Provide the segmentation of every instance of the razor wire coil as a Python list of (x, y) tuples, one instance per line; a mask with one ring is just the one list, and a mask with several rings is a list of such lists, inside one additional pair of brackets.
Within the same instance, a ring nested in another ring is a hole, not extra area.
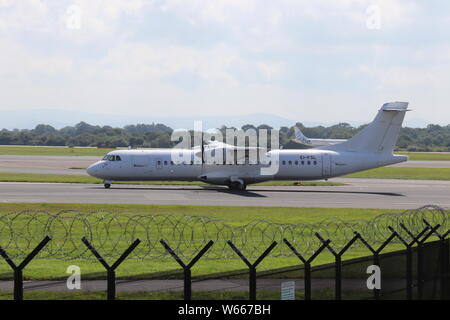
[[(64, 210), (55, 214), (45, 211), (29, 210), (0, 214), (0, 246), (13, 258), (25, 257), (48, 234), (52, 239), (37, 258), (47, 258), (67, 260), (84, 259), (95, 259), (86, 247), (81, 242), (81, 237), (86, 237), (103, 256), (110, 259), (117, 258), (137, 237), (143, 242), (130, 254), (132, 259), (169, 258), (167, 253), (158, 241), (165, 239), (181, 258), (190, 259), (210, 240), (216, 242), (204, 257), (208, 259), (236, 259), (235, 255), (225, 243), (229, 239), (249, 257), (257, 257), (273, 241), (280, 243), (285, 237), (303, 253), (314, 252), (320, 245), (316, 232), (326, 239), (330, 239), (333, 247), (337, 248), (342, 247), (358, 232), (372, 245), (381, 244), (391, 235), (388, 226), (392, 226), (402, 237), (409, 238), (406, 233), (400, 226), (401, 222), (416, 235), (426, 227), (423, 219), (433, 225), (441, 224), (441, 231), (447, 231), (450, 226), (450, 211), (436, 206), (429, 205), (400, 213), (385, 213), (368, 220), (345, 221), (337, 219), (328, 219), (314, 223), (282, 224), (265, 220), (257, 221), (241, 226), (232, 225), (225, 222), (207, 217), (197, 216), (167, 215), (161, 214), (155, 215), (120, 212), (80, 212), (72, 210)], [(271, 254), (272, 257), (287, 257), (292, 255), (286, 246), (278, 245)], [(355, 242), (354, 246), (364, 247), (362, 243)]]

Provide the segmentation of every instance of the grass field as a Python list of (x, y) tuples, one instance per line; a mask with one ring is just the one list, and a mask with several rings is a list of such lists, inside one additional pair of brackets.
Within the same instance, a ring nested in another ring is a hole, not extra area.
[[(93, 291), (89, 292), (85, 291), (77, 291), (65, 293), (59, 292), (37, 291), (25, 291), (24, 300), (106, 300), (106, 292)], [(183, 291), (174, 292), (172, 291), (158, 292), (136, 291), (134, 292), (119, 292), (116, 296), (116, 300), (183, 300)], [(248, 292), (240, 291), (194, 291), (192, 294), (192, 300), (249, 300)], [(280, 290), (257, 290), (257, 300), (280, 300)], [(314, 299), (334, 300), (334, 291), (330, 289), (314, 290)], [(368, 296), (366, 289), (362, 292), (345, 292), (349, 290), (343, 290), (344, 295), (348, 300), (350, 295), (354, 295), (356, 300), (362, 296)], [(0, 300), (12, 300), (13, 292), (8, 292), (0, 291)], [(304, 291), (300, 290), (296, 290), (295, 296), (296, 300), (304, 300)]]
[[(0, 182), (29, 182), (52, 183), (82, 183), (103, 184), (102, 180), (97, 179), (86, 175), (67, 175), (45, 174), (12, 173), (0, 172)], [(295, 185), (304, 186), (340, 186), (344, 183), (319, 181), (308, 181), (304, 182), (296, 181), (270, 181), (256, 184), (256, 185), (265, 186), (291, 186)], [(128, 181), (126, 182), (114, 182), (114, 184), (124, 184), (147, 185), (190, 185), (207, 186), (210, 185), (199, 181), (188, 182), (184, 181)]]
[(66, 147), (56, 147), (34, 146), (0, 146), (0, 155), (24, 155), (47, 156), (102, 156), (116, 149), (104, 148), (88, 148), (76, 147), (72, 148)]
[[(64, 293), (60, 292), (36, 291), (25, 291), (24, 300), (106, 300), (106, 292), (94, 291), (76, 291)], [(183, 291), (146, 292), (148, 291), (135, 291), (133, 292), (118, 292), (116, 295), (116, 300), (183, 300)], [(249, 300), (249, 295), (247, 291), (200, 291), (194, 290), (192, 293), (192, 300)], [(370, 299), (373, 295), (367, 290), (359, 289), (348, 289), (344, 288), (341, 295), (347, 300), (351, 299), (358, 300), (365, 298)], [(280, 289), (270, 290), (265, 290), (257, 289), (257, 300), (280, 300), (281, 293)], [(317, 289), (313, 291), (313, 300), (335, 300), (335, 291), (331, 288), (329, 289)], [(0, 300), (12, 300), (13, 292), (8, 292), (0, 291)], [(304, 300), (304, 290), (296, 290), (295, 295), (295, 300)], [(405, 299), (405, 292), (400, 292), (398, 299)]]
[[(102, 156), (109, 152), (115, 149), (101, 148), (88, 148), (74, 147), (75, 148), (62, 147), (29, 146), (0, 146), (0, 155), (36, 155), (59, 156)], [(450, 153), (415, 152), (396, 152), (396, 154), (408, 155), (410, 160), (435, 161), (450, 161)]]
[(395, 152), (395, 154), (406, 155), (409, 157), (409, 160), (414, 161), (450, 161), (450, 152), (444, 153), (423, 152)]
[[(126, 211), (130, 215), (138, 213), (142, 214), (184, 216), (201, 216), (219, 220), (231, 226), (243, 226), (256, 221), (265, 220), (274, 223), (292, 224), (303, 223), (313, 223), (327, 219), (340, 219), (345, 221), (356, 220), (368, 220), (387, 210), (375, 209), (352, 209), (292, 208), (240, 207), (186, 206), (129, 205), (58, 204), (5, 204), (0, 204), (0, 213), (4, 215), (9, 212), (25, 210), (43, 210), (54, 213), (64, 210), (73, 210), (86, 213), (97, 211), (108, 212)], [(44, 259), (37, 259), (32, 261), (23, 272), (26, 279), (54, 279), (67, 277), (66, 270), (69, 265), (77, 265), (81, 268), (84, 278), (105, 278), (104, 269), (98, 261), (81, 259), (70, 260)], [(167, 256), (165, 259), (130, 259), (126, 261), (118, 268), (117, 273), (118, 278), (147, 278), (149, 274), (179, 270), (179, 265), (171, 258)], [(236, 270), (245, 268), (245, 264), (237, 258), (200, 260), (193, 269), (193, 276), (198, 275)], [(262, 270), (295, 265), (299, 263), (297, 257), (272, 257), (268, 256), (257, 269)], [(0, 262), (0, 279), (10, 279), (12, 275), (11, 269), (2, 258)], [(346, 259), (367, 255), (369, 251), (362, 249), (354, 249), (345, 254)], [(334, 260), (330, 253), (323, 253), (315, 260), (315, 264), (327, 263)], [(121, 234), (121, 230), (111, 229), (112, 235)], [(198, 225), (195, 232), (202, 232), (202, 226)], [(9, 240), (4, 238), (0, 235), (0, 242)], [(261, 247), (259, 251), (264, 252), (265, 247)], [(389, 212), (399, 212), (399, 210), (389, 210)], [(80, 238), (83, 232), (78, 230)], [(250, 252), (244, 250), (244, 254), (249, 254)], [(261, 236), (254, 234), (255, 239)], [(394, 245), (392, 249), (399, 250)], [(16, 227), (21, 228), (19, 223)], [(246, 240), (252, 242), (251, 238)], [(79, 245), (83, 246), (80, 240)]]
[(344, 177), (355, 178), (366, 178), (389, 179), (395, 179), (418, 180), (450, 180), (450, 168), (427, 168), (405, 167), (381, 167), (383, 168), (378, 168), (364, 171), (344, 176)]

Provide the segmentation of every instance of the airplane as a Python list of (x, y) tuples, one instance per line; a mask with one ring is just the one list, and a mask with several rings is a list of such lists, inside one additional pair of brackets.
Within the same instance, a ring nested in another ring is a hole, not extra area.
[(294, 128), (295, 134), (295, 138), (293, 141), (313, 148), (316, 147), (328, 146), (337, 144), (342, 143), (348, 141), (345, 139), (315, 139), (307, 138), (296, 125)]
[[(208, 158), (208, 154), (200, 149), (177, 149), (171, 148), (148, 150), (118, 150), (110, 152), (101, 160), (87, 168), (87, 173), (92, 176), (103, 180), (104, 188), (110, 188), (113, 181), (153, 181), (157, 180), (172, 181), (201, 181), (210, 184), (227, 186), (232, 190), (245, 190), (247, 185), (272, 180), (326, 180), (351, 173), (407, 161), (409, 157), (402, 155), (394, 155), (393, 153), (408, 106), (408, 102), (390, 102), (383, 105), (372, 122), (347, 141), (337, 144), (325, 146), (319, 148), (298, 150), (280, 149), (270, 150), (264, 154), (270, 161), (262, 161), (254, 163), (242, 162), (234, 158), (233, 163), (227, 161), (215, 163), (208, 163), (204, 158)], [(173, 154), (180, 154), (191, 160), (183, 161), (174, 161)], [(209, 155), (215, 150), (222, 150), (222, 148), (211, 148)], [(277, 170), (264, 170), (273, 167)]]

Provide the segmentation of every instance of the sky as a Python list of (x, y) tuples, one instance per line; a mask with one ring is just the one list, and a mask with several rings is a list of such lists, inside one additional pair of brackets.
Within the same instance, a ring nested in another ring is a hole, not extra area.
[(413, 112), (405, 117), (411, 122), (450, 124), (450, 2), (431, 0), (276, 0), (57, 0), (0, 0), (0, 110), (56, 109), (117, 115), (138, 116), (150, 121), (152, 117), (231, 116), (259, 113), (271, 114), (297, 122), (350, 123), (364, 123), (370, 121), (383, 103), (390, 101), (408, 101)]

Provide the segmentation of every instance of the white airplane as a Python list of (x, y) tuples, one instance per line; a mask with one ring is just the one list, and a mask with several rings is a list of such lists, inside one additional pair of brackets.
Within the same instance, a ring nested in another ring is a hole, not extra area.
[(299, 128), (295, 126), (294, 129), (295, 133), (295, 137), (294, 141), (298, 143), (303, 144), (310, 147), (317, 147), (328, 146), (337, 144), (342, 143), (348, 141), (345, 139), (314, 139), (308, 138), (301, 132)]
[[(392, 102), (383, 105), (373, 121), (366, 127), (350, 139), (342, 143), (314, 149), (296, 150), (272, 150), (264, 154), (272, 161), (239, 164), (237, 160), (231, 164), (227, 162), (217, 163), (205, 163), (203, 158), (207, 156), (205, 147), (203, 151), (197, 149), (118, 150), (109, 153), (101, 160), (92, 165), (87, 169), (87, 173), (94, 177), (103, 179), (105, 188), (110, 188), (112, 181), (149, 181), (153, 180), (176, 181), (200, 181), (217, 185), (224, 185), (235, 190), (245, 190), (247, 185), (270, 180), (316, 180), (327, 179), (351, 173), (407, 161), (407, 156), (393, 154), (394, 149), (407, 108), (408, 102)], [(175, 152), (188, 157), (189, 161), (174, 161), (172, 156)], [(276, 171), (262, 171), (276, 165)], [(212, 148), (211, 153), (215, 150), (220, 150)]]

